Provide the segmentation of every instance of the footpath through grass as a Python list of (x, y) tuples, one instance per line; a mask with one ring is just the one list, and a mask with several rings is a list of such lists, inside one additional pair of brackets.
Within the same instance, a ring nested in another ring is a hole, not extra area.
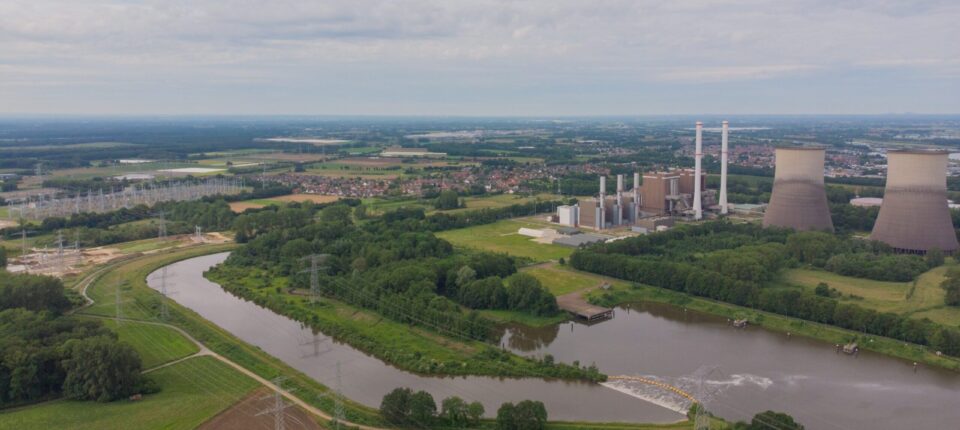
[(108, 403), (102, 403), (61, 400), (0, 413), (0, 430), (48, 429), (103, 430), (112, 429), (186, 429), (195, 428), (242, 398), (259, 384), (212, 357), (196, 357), (158, 370), (149, 375), (162, 388), (159, 393), (144, 396), (140, 401), (121, 400)]

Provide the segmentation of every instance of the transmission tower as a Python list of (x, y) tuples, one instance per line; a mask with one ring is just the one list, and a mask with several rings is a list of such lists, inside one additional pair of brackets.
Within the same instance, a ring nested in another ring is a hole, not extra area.
[(199, 242), (203, 242), (203, 239), (202, 230), (201, 226), (195, 226), (195, 230), (196, 240)]
[(167, 288), (167, 281), (168, 277), (167, 272), (167, 268), (166, 266), (161, 269), (160, 286), (161, 299), (160, 318), (164, 320), (169, 320), (169, 311), (168, 304), (169, 296), (175, 294), (168, 291)]
[(115, 285), (115, 321), (117, 326), (119, 327), (121, 323), (122, 318), (121, 303), (122, 303), (121, 298), (121, 289), (119, 283)]
[(167, 238), (167, 231), (166, 224), (165, 215), (164, 211), (159, 211), (157, 215), (159, 216), (158, 237), (159, 241), (165, 241)]
[(270, 414), (272, 414), (274, 418), (274, 426), (275, 430), (285, 430), (286, 426), (286, 419), (289, 418), (298, 421), (293, 417), (286, 417), (286, 409), (294, 405), (288, 404), (284, 401), (282, 393), (283, 392), (282, 385), (286, 378), (284, 377), (279, 377), (272, 380), (276, 387), (274, 394), (262, 397), (261, 400), (273, 399), (273, 406), (259, 412), (254, 416), (260, 416)]
[(336, 387), (334, 411), (334, 430), (340, 430), (340, 425), (344, 418), (343, 397), (341, 379), (341, 364), (339, 360), (336, 363)]
[(329, 258), (329, 254), (311, 254), (303, 259), (309, 259), (310, 263), (310, 269), (308, 270), (310, 274), (310, 293), (311, 299), (314, 303), (318, 302), (321, 294), (319, 283), (319, 275), (318, 271), (322, 268), (326, 270), (326, 266), (320, 266), (320, 262), (324, 262)]
[(58, 251), (57, 252), (57, 263), (58, 267), (57, 268), (58, 272), (62, 274), (65, 270), (64, 255), (64, 241), (62, 231), (58, 231), (57, 240)]
[(694, 372), (692, 377), (696, 384), (695, 391), (695, 405), (694, 430), (710, 430), (712, 417), (707, 408), (707, 403), (717, 392), (708, 390), (706, 382), (707, 379), (716, 372), (718, 372), (718, 366), (702, 366)]

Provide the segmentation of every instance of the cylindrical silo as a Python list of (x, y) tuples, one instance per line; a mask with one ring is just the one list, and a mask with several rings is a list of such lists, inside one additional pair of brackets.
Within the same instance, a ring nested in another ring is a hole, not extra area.
[(775, 149), (775, 178), (770, 200), (763, 221), (763, 227), (774, 226), (791, 228), (798, 231), (815, 230), (833, 231), (833, 227), (824, 186), (824, 169), (825, 149), (813, 147), (784, 147)]
[(942, 151), (901, 150), (887, 152), (888, 169), (886, 185), (883, 200), (879, 214), (870, 238), (886, 243), (899, 250), (903, 251), (924, 253), (934, 248), (947, 252), (954, 252), (959, 248), (947, 202), (946, 173), (949, 153)]

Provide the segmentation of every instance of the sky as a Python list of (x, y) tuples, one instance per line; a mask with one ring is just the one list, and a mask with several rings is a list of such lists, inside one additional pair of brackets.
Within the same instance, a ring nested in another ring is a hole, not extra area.
[(240, 1), (174, 0), (5, 0), (0, 3), (0, 114), (166, 115), (225, 114), (544, 116), (595, 115), (960, 113), (960, 1), (826, 0), (327, 0), (244, 0)]

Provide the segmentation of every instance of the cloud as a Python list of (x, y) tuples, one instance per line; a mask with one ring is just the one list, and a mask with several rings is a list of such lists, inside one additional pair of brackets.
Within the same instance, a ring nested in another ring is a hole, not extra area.
[[(309, 78), (339, 79), (342, 86), (371, 86), (362, 76), (418, 86), (450, 84), (436, 91), (462, 90), (472, 83), (499, 82), (505, 87), (546, 88), (605, 81), (638, 85), (770, 81), (841, 74), (854, 70), (897, 70), (948, 79), (957, 75), (960, 41), (960, 4), (954, 1), (834, 0), (781, 1), (777, 0), (602, 0), (587, 2), (576, 0), (406, 0), (329, 0), (321, 2), (290, 0), (141, 0), (10, 0), (0, 3), (0, 64), (0, 77), (8, 87), (36, 84), (45, 80), (67, 87), (73, 82), (108, 86), (115, 82), (174, 82), (185, 87), (227, 82), (250, 84), (315, 84)], [(36, 67), (52, 69), (50, 73), (30, 73)]]

